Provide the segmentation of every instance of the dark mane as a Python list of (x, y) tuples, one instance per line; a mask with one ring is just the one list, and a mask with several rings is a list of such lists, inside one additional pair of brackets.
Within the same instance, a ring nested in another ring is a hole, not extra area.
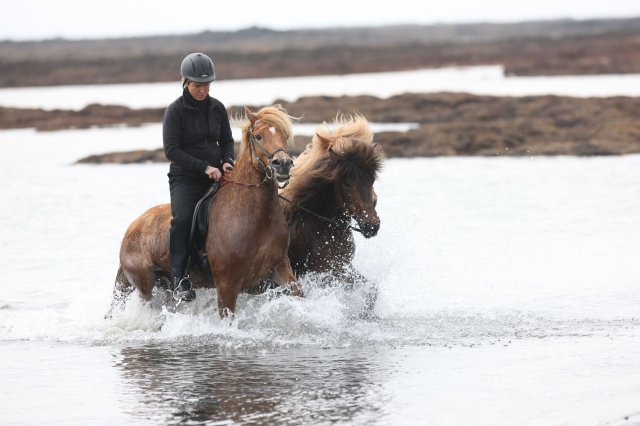
[[(295, 166), (292, 170), (292, 177), (290, 185), (283, 191), (283, 195), (292, 201), (310, 208), (312, 204), (323, 203), (322, 196), (331, 196), (330, 191), (334, 182), (348, 178), (364, 178), (373, 181), (381, 168), (384, 157), (382, 151), (373, 141), (373, 135), (369, 129), (367, 120), (363, 116), (355, 115), (347, 117), (343, 116), (337, 118), (334, 123), (335, 129), (317, 129), (311, 143), (295, 162)], [(284, 208), (290, 210), (288, 206)]]

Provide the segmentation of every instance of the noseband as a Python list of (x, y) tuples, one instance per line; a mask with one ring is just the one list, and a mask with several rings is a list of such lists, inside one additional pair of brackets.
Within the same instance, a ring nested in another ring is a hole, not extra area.
[[(254, 128), (253, 126), (248, 128), (249, 138), (249, 144), (252, 156), (256, 158), (261, 166), (264, 173), (265, 173), (265, 177), (263, 181), (265, 183), (273, 179), (274, 175), (274, 170), (270, 163), (274, 156), (279, 152), (283, 152), (288, 155), (288, 151), (282, 147), (279, 147), (271, 153), (270, 153), (258, 142), (253, 134)], [(267, 158), (268, 163), (266, 165), (263, 159), (256, 153), (258, 148)], [(289, 181), (285, 181), (287, 182), (279, 188), (283, 188), (288, 185)]]

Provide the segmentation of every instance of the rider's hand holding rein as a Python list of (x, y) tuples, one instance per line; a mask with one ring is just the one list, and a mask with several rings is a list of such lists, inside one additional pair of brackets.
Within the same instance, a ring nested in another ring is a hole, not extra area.
[(207, 166), (205, 170), (205, 174), (211, 179), (216, 181), (220, 179), (222, 175), (222, 174), (218, 168), (208, 165)]
[[(219, 169), (212, 166), (208, 165), (205, 170), (205, 174), (207, 174), (210, 179), (218, 181), (222, 176), (222, 172)], [(230, 163), (226, 162), (223, 165), (222, 169), (223, 169), (225, 174), (229, 174), (233, 167)]]

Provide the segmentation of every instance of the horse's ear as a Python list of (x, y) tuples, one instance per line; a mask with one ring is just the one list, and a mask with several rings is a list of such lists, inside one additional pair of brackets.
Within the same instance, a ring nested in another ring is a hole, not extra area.
[(328, 150), (331, 161), (333, 164), (337, 163), (340, 157), (339, 156), (332, 148), (329, 148)]
[(318, 133), (316, 131), (316, 134), (315, 134), (318, 140), (322, 145), (324, 147), (328, 149), (330, 147), (331, 143), (331, 142), (329, 139), (322, 136)]
[(255, 125), (256, 121), (258, 120), (257, 116), (246, 106), (244, 108), (246, 116), (250, 121), (252, 126)]

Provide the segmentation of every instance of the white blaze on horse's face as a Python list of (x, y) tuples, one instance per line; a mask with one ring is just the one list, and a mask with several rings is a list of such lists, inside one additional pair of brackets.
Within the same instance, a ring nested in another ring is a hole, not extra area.
[(276, 131), (275, 127), (271, 126), (273, 127), (269, 127), (269, 132), (273, 135), (277, 134), (276, 133)]

